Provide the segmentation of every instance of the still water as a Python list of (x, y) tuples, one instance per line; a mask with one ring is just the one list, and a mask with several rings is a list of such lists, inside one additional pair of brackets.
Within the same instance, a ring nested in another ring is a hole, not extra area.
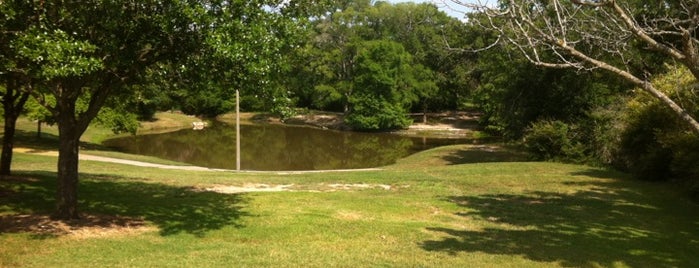
[[(241, 125), (241, 170), (317, 170), (362, 168), (377, 167), (392, 164), (397, 160), (419, 151), (444, 145), (471, 142), (466, 139), (443, 139), (406, 137), (388, 133), (368, 133), (348, 132), (293, 126), (263, 124)], [(186, 129), (168, 133), (139, 135), (108, 140), (104, 144), (120, 151), (135, 154), (152, 156), (212, 168), (235, 169), (236, 165), (235, 152), (235, 125), (216, 122), (213, 126), (200, 130)]]

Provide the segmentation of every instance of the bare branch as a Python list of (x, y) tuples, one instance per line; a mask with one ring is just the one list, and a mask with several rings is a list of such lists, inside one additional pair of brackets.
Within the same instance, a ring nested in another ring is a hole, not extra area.
[[(692, 0), (681, 0), (673, 12), (666, 11), (665, 6), (658, 8), (662, 12), (654, 17), (642, 15), (634, 16), (631, 8), (613, 0), (573, 0), (569, 2), (556, 0), (547, 1), (527, 0), (503, 0), (500, 6), (466, 3), (455, 0), (451, 1), (474, 11), (474, 19), (468, 22), (496, 33), (498, 37), (497, 41), (486, 48), (473, 50), (478, 51), (490, 48), (501, 42), (507, 43), (534, 65), (550, 68), (575, 68), (581, 70), (600, 68), (611, 72), (633, 83), (658, 99), (674, 111), (699, 134), (699, 122), (667, 96), (653, 87), (647, 80), (646, 74), (637, 75), (633, 74), (630, 59), (625, 55), (629, 49), (633, 39), (647, 45), (649, 49), (663, 53), (687, 67), (695, 77), (699, 79), (699, 41), (696, 36), (699, 26), (699, 2)], [(620, 63), (613, 64), (599, 59), (617, 58)]]

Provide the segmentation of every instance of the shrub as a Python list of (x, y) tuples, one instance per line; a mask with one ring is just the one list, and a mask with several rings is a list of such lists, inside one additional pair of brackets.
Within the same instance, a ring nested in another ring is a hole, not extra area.
[[(614, 162), (640, 179), (653, 180), (669, 180), (678, 181), (687, 185), (689, 190), (699, 198), (699, 136), (690, 130), (684, 121), (680, 120), (676, 114), (646, 93), (641, 93), (627, 102), (622, 119), (623, 129), (619, 134), (619, 143)], [(669, 72), (652, 81), (654, 85), (674, 99), (683, 107), (696, 118), (699, 114), (699, 95), (695, 92), (697, 89), (696, 80), (686, 68), (670, 68)]]
[(568, 162), (584, 162), (585, 158), (585, 147), (576, 139), (575, 128), (561, 121), (555, 120), (541, 120), (534, 123), (526, 130), (524, 138), (524, 145), (528, 152), (537, 160), (554, 160)]
[(345, 119), (345, 123), (353, 129), (365, 131), (372, 131), (387, 130), (407, 128), (412, 122), (403, 109), (397, 105), (375, 98), (371, 96), (367, 96), (363, 101), (357, 101), (352, 110)]

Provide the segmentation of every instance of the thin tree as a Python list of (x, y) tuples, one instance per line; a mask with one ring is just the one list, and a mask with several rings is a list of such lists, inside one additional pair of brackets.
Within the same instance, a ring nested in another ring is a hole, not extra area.
[(28, 99), (30, 90), (25, 87), (30, 86), (15, 76), (5, 80), (5, 87), (4, 91), (0, 92), (0, 97), (2, 100), (2, 104), (4, 111), (4, 128), (2, 146), (2, 151), (0, 157), (0, 177), (8, 176), (11, 175), (11, 165), (13, 156), (15, 129), (16, 131), (16, 122), (23, 110), (24, 106)]
[(0, 10), (0, 97), (4, 112), (4, 128), (2, 144), (2, 152), (0, 158), (0, 176), (6, 176), (11, 175), (11, 166), (13, 155), (15, 127), (17, 119), (22, 112), (25, 104), (28, 99), (31, 86), (26, 67), (27, 62), (19, 58), (16, 48), (16, 39), (26, 30), (28, 26), (35, 18), (27, 15), (31, 10), (31, 4), (24, 1), (1, 2)]

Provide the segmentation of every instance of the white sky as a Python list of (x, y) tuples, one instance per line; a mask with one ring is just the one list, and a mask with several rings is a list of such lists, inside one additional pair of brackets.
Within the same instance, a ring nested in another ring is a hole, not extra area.
[[(467, 3), (478, 3), (479, 0), (460, 0), (455, 1), (449, 0), (386, 0), (391, 3), (411, 2), (418, 3), (429, 2), (433, 3), (442, 11), (446, 13), (450, 16), (460, 19), (464, 19), (464, 13), (468, 10), (463, 6), (461, 6), (455, 3), (456, 1)], [(483, 3), (492, 2), (497, 0), (480, 0)]]

